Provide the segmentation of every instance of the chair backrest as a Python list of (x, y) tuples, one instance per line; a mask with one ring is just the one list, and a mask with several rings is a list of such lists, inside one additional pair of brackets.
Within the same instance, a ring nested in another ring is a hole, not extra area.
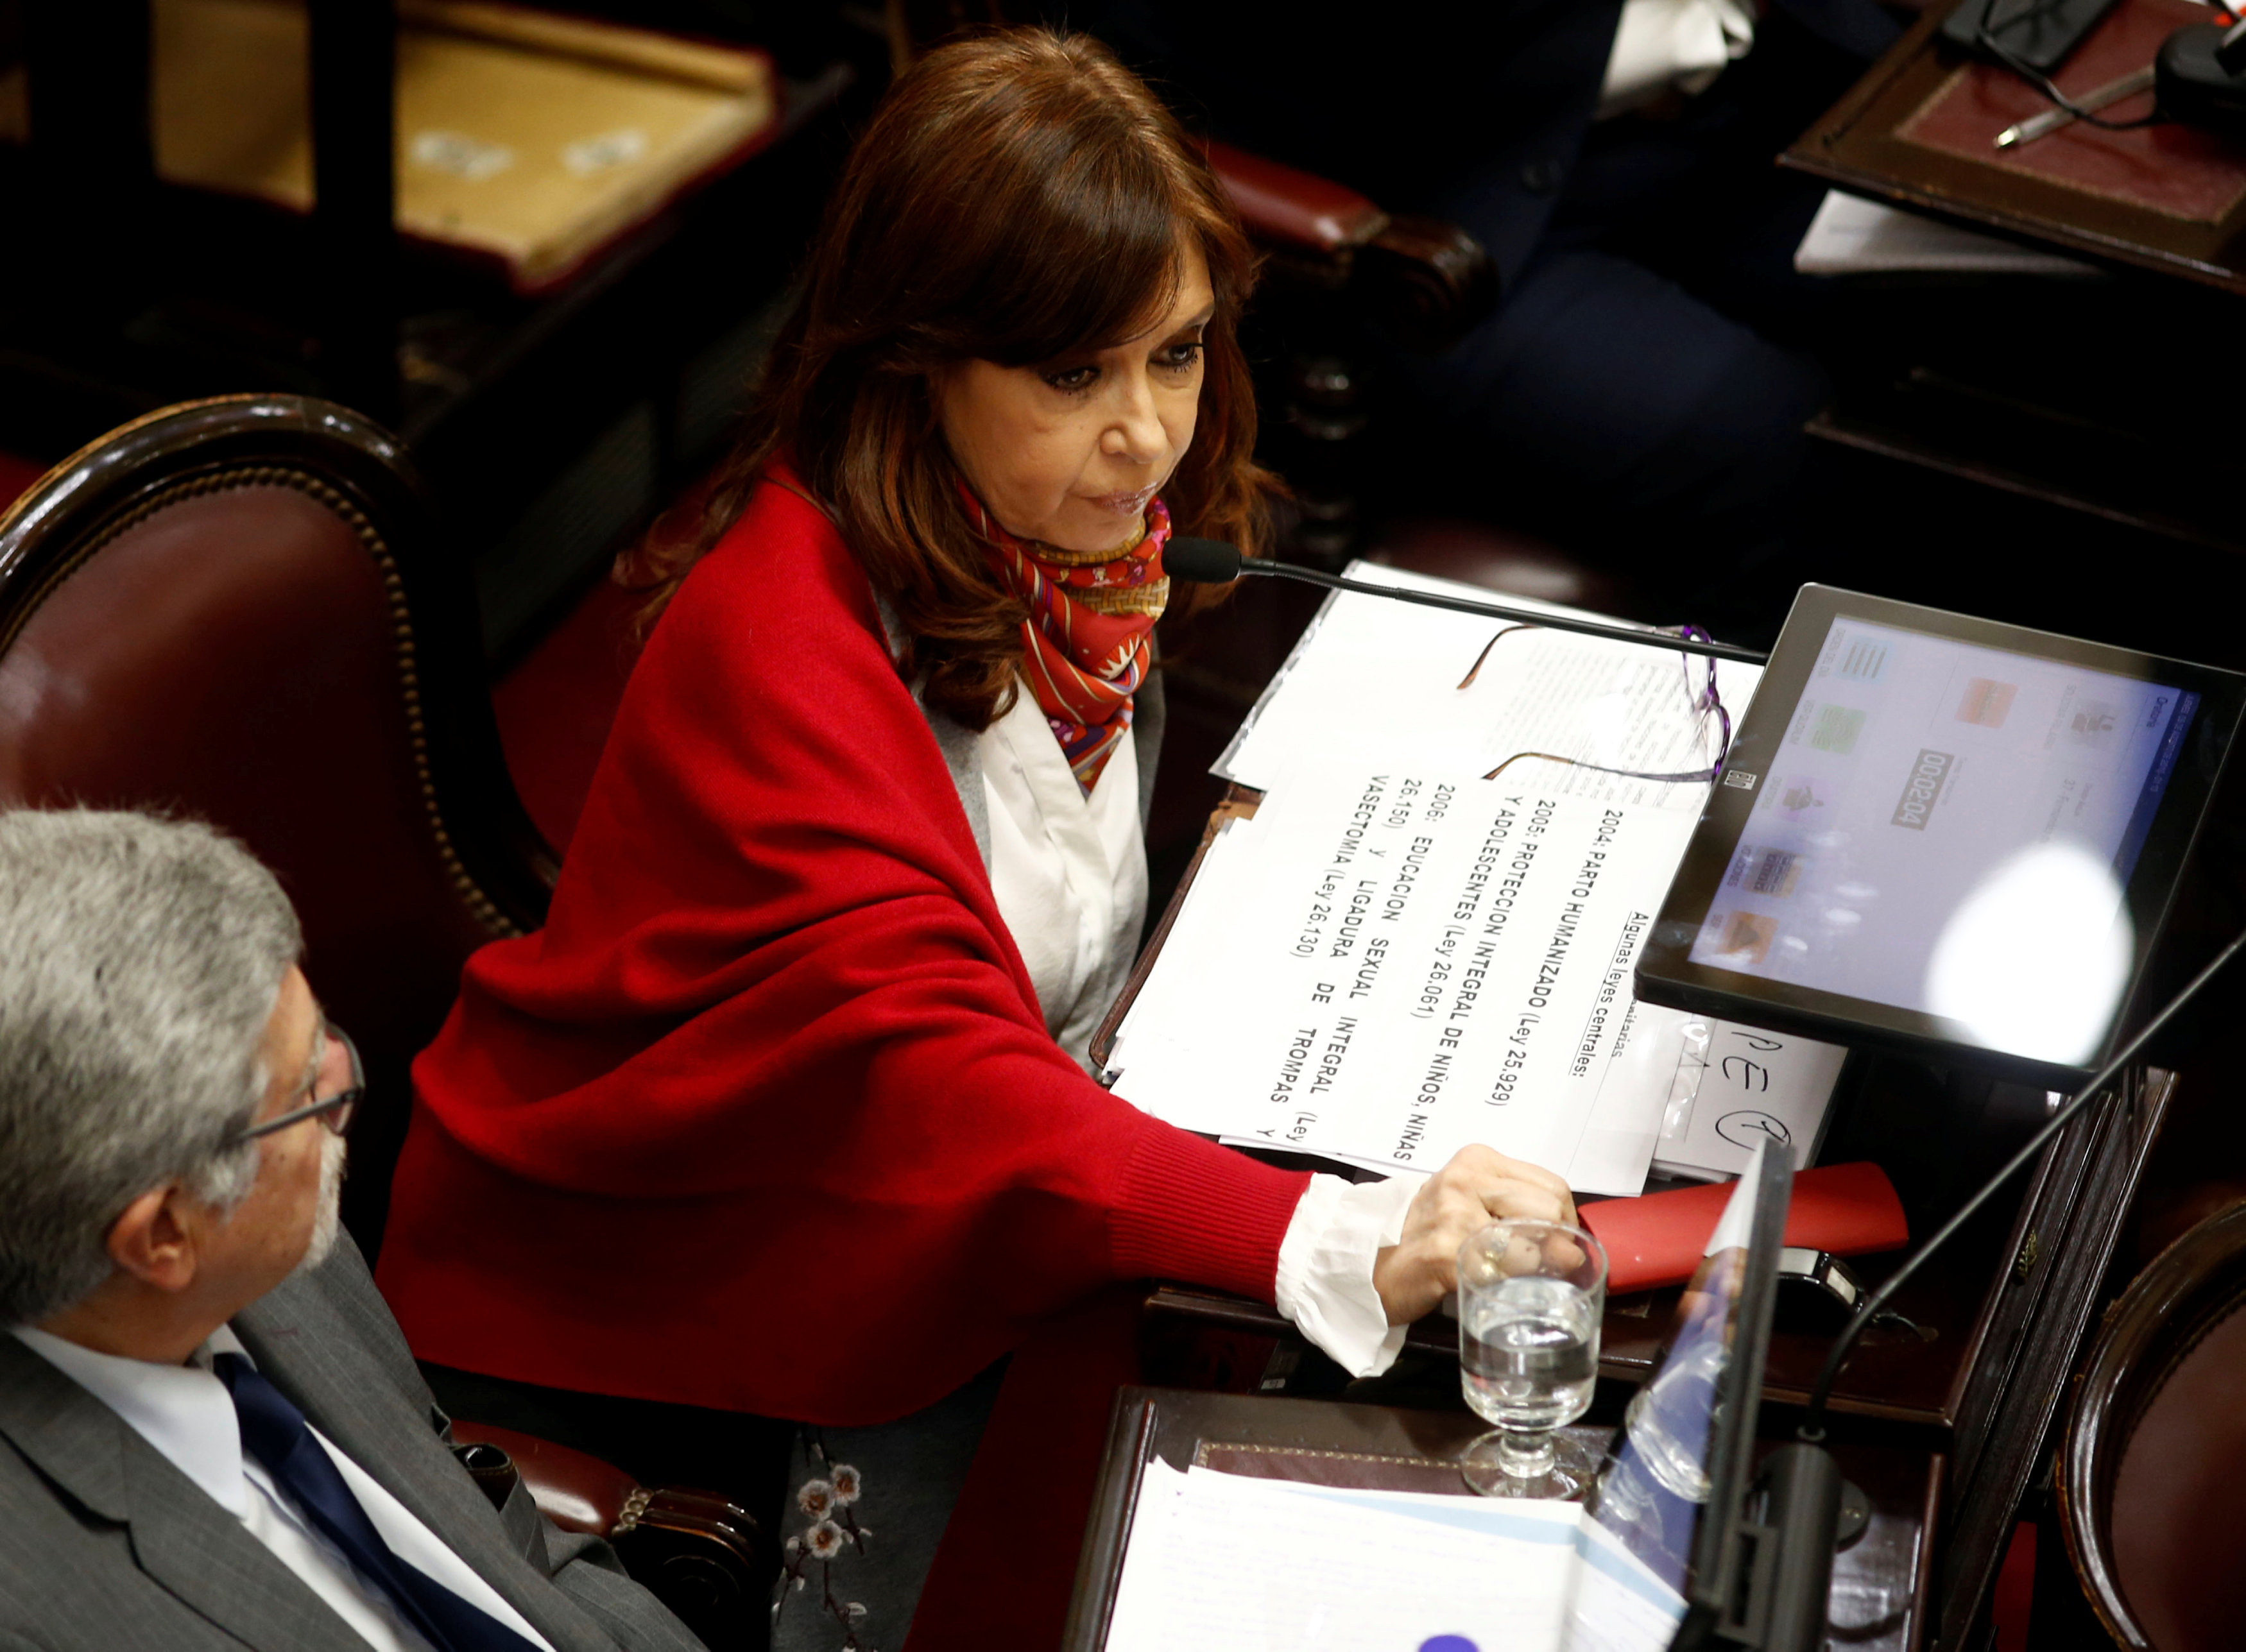
[(0, 517), (0, 806), (82, 805), (156, 810), (206, 819), (240, 839), (276, 871), (303, 918), (312, 986), (366, 1056), (371, 1096), (355, 1141), (345, 1213), (363, 1244), (376, 1244), (405, 1109), (405, 1066), (442, 1023), (471, 950), (541, 921), (555, 860), (517, 802), (497, 740), (464, 558), (442, 542), (394, 438), (342, 406), (296, 397), (246, 395), (167, 408), (112, 432), (51, 471)]
[(2246, 1612), (2246, 1571), (2236, 1564), (2237, 1531), (2225, 1516), (2246, 1473), (2246, 1203), (2203, 1220), (2155, 1258), (2111, 1308), (2078, 1383), (2060, 1449), (2059, 1489), (2069, 1558), (2097, 1614), (2118, 1646), (2162, 1652), (2215, 1652), (2237, 1646)]

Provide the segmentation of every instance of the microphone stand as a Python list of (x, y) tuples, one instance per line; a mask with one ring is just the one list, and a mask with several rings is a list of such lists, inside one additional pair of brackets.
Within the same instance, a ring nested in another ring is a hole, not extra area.
[(1767, 663), (1768, 653), (1712, 641), (1696, 641), (1639, 628), (1510, 607), (1341, 577), (1286, 563), (1241, 557), (1238, 575), (1283, 576), (1334, 590), (1378, 596), (1429, 607), (1515, 622), (1534, 627), (1671, 649), (1678, 652), (1755, 665)]
[(1893, 1275), (1868, 1296), (1835, 1339), (1813, 1387), (1796, 1438), (1813, 1445), (1824, 1440), (1823, 1417), (1832, 1386), (1860, 1336), (1903, 1283), (2020, 1169), (2031, 1163), (2057, 1133), (2074, 1119), (2128, 1062), (2246, 946), (2246, 931), (2237, 935), (2026, 1142), (1962, 1207), (1916, 1250)]

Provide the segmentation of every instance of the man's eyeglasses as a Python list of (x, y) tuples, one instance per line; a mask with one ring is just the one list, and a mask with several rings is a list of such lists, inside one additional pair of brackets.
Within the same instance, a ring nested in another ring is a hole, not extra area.
[(276, 1133), (312, 1118), (319, 1118), (330, 1131), (340, 1137), (347, 1134), (366, 1086), (359, 1054), (348, 1036), (330, 1021), (323, 1023), (326, 1040), (341, 1047), (349, 1059), (349, 1085), (334, 1095), (321, 1098), (237, 1132), (230, 1140), (235, 1144)]
[[(1610, 766), (1555, 753), (1524, 750), (1508, 758), (1482, 778), (1494, 780), (1514, 763), (1532, 758), (1630, 778), (1665, 783), (1712, 782), (1722, 775), (1732, 733), (1730, 717), (1717, 692), (1715, 658), (1680, 653), (1684, 676), (1684, 690), (1695, 718), (1695, 738), (1704, 737), (1712, 717), (1719, 726), (1713, 764), (1705, 769), (1671, 772), (1641, 772)], [(1514, 632), (1541, 628), (1524, 624), (1507, 627), (1493, 636), (1457, 687), (1462, 690), (1471, 686), (1498, 642)], [(1711, 642), (1711, 634), (1698, 626), (1664, 628), (1666, 634), (1686, 641)]]

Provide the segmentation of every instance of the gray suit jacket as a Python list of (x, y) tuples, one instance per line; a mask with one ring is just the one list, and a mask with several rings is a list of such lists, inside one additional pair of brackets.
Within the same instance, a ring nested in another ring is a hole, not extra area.
[[(366, 1643), (241, 1525), (104, 1404), (11, 1336), (0, 1336), (0, 1648), (66, 1652), (366, 1652)], [(264, 1373), (316, 1426), (394, 1495), (562, 1652), (700, 1652), (700, 1643), (654, 1598), (625, 1577), (605, 1542), (562, 1533), (540, 1519), (520, 1485), (504, 1513), (495, 1510), (450, 1451), (448, 1427), (356, 1248), (346, 1235), (323, 1268), (285, 1283), (236, 1317), (232, 1325)]]

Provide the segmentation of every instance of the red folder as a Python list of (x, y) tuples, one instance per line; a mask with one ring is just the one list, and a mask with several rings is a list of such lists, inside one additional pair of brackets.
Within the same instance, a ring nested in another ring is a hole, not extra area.
[[(1580, 1206), (1581, 1220), (1609, 1251), (1610, 1292), (1619, 1294), (1684, 1283), (1697, 1268), (1734, 1186), (1726, 1181), (1629, 1199), (1603, 1200)], [(1862, 1162), (1814, 1168), (1794, 1176), (1784, 1242), (1844, 1256), (1899, 1248), (1909, 1241), (1905, 1215), (1891, 1183), (1876, 1164)]]

